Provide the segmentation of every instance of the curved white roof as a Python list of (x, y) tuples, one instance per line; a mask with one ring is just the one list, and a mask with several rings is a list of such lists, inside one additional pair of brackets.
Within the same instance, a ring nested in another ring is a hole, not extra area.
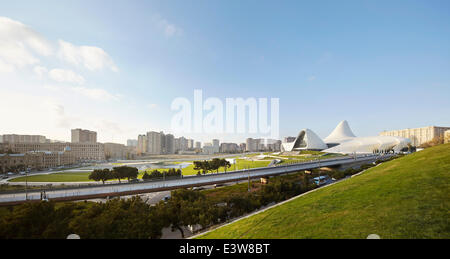
[(339, 143), (350, 138), (352, 138), (356, 137), (353, 133), (347, 121), (343, 119), (337, 126), (329, 136), (324, 139), (325, 143)]
[[(290, 143), (283, 143), (282, 146), (283, 151), (289, 151), (306, 149), (313, 150), (322, 150), (323, 152), (334, 153), (344, 153), (348, 154), (353, 153), (367, 153), (388, 151), (390, 150), (399, 151), (407, 147), (411, 142), (409, 139), (400, 137), (390, 136), (356, 137), (350, 128), (348, 122), (344, 120), (340, 122), (330, 135), (322, 141), (314, 132), (308, 129), (303, 129), (299, 134), (295, 141)], [(329, 143), (330, 149), (326, 143)]]
[(375, 136), (371, 137), (356, 137), (345, 141), (336, 146), (323, 150), (323, 152), (336, 153), (371, 153), (377, 150), (380, 151), (385, 151), (390, 150), (399, 151), (404, 148), (409, 146), (407, 145), (412, 142), (408, 139), (399, 137), (391, 136)]
[(301, 150), (301, 149), (314, 150), (319, 150), (326, 149), (327, 145), (323, 142), (321, 138), (311, 130), (309, 129), (304, 129), (299, 132), (299, 133), (297, 137), (294, 142), (287, 143), (283, 143), (282, 146), (285, 152), (286, 151), (292, 151), (296, 149)]

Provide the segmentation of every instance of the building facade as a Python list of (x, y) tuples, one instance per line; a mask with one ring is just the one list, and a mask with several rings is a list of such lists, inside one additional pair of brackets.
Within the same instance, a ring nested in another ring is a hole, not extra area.
[(79, 128), (77, 129), (72, 129), (71, 132), (71, 142), (74, 143), (96, 143), (97, 141), (97, 132), (93, 131), (80, 129)]
[(40, 170), (48, 168), (53, 168), (61, 166), (71, 165), (75, 163), (75, 158), (70, 151), (54, 152), (50, 152), (47, 151), (43, 152), (30, 152), (19, 154), (0, 154), (0, 173), (6, 173), (10, 171), (24, 171), (28, 169), (33, 170)]
[(57, 143), (4, 143), (2, 149), (8, 151), (15, 153), (25, 153), (33, 151), (35, 152), (44, 151), (54, 152), (71, 151), (74, 157), (77, 162), (90, 161), (101, 161), (105, 160), (104, 145), (100, 143), (69, 143), (59, 142)]
[(7, 143), (46, 143), (50, 141), (44, 136), (40, 135), (26, 135), (10, 134), (6, 134), (2, 136), (2, 141), (0, 142)]
[(446, 130), (444, 133), (444, 143), (450, 143), (450, 130)]
[(444, 132), (450, 129), (450, 127), (445, 127), (430, 126), (426, 127), (400, 130), (384, 131), (379, 134), (381, 136), (393, 136), (407, 138), (411, 139), (411, 145), (416, 147), (421, 145), (434, 139), (435, 138), (444, 137)]
[(110, 159), (112, 160), (127, 159), (127, 156), (128, 150), (126, 146), (122, 144), (114, 143), (104, 143), (104, 147), (105, 157), (108, 161)]

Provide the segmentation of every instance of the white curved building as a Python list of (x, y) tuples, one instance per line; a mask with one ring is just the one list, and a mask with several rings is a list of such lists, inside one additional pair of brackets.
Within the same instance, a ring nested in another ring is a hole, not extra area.
[(308, 129), (301, 130), (294, 142), (286, 143), (282, 143), (282, 150), (285, 151), (308, 150), (320, 150), (329, 153), (342, 153), (346, 154), (359, 153), (379, 153), (393, 151), (398, 152), (407, 147), (411, 142), (409, 139), (400, 137), (392, 136), (356, 137), (350, 128), (347, 121), (344, 120), (338, 124), (331, 134), (322, 141), (314, 132)]
[(282, 151), (306, 150), (322, 150), (328, 148), (328, 147), (322, 140), (319, 136), (315, 134), (312, 130), (308, 129), (304, 129), (299, 132), (299, 133), (297, 137), (294, 142), (286, 143), (282, 143)]

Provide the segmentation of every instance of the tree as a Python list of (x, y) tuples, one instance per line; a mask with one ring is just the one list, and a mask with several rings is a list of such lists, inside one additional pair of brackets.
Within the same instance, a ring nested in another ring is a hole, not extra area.
[(96, 181), (102, 181), (104, 185), (105, 181), (115, 178), (114, 177), (112, 173), (109, 169), (96, 169), (89, 175), (89, 179)]
[(121, 180), (121, 179), (125, 178), (129, 179), (128, 180), (137, 178), (138, 173), (138, 169), (134, 167), (122, 166), (120, 167), (114, 167), (113, 170), (113, 174), (115, 179), (116, 177), (119, 181), (120, 184)]

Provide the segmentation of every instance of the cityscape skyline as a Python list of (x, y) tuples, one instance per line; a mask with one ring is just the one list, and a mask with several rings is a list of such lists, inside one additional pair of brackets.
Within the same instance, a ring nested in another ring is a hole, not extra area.
[[(170, 119), (175, 113), (169, 106), (176, 97), (183, 97), (192, 100), (194, 89), (203, 89), (204, 98), (280, 98), (280, 138), (296, 135), (299, 128), (310, 127), (322, 138), (341, 120), (349, 120), (358, 136), (371, 136), (385, 130), (422, 127), (429, 125), (444, 126), (450, 124), (449, 118), (441, 115), (449, 113), (450, 79), (446, 71), (450, 70), (450, 34), (446, 12), (450, 3), (439, 1), (390, 2), (350, 1), (342, 3), (327, 1), (327, 5), (294, 1), (277, 4), (265, 1), (229, 2), (200, 1), (195, 8), (182, 1), (169, 2), (153, 1), (146, 2), (108, 3), (108, 12), (103, 11), (104, 1), (89, 2), (89, 12), (85, 10), (86, 1), (63, 3), (58, 1), (26, 2), (27, 10), (22, 9), (24, 1), (9, 1), (2, 4), (0, 15), (0, 85), (2, 120), (0, 134), (40, 134), (59, 140), (70, 139), (69, 129), (84, 128), (99, 132), (99, 142), (125, 143), (143, 132), (152, 131), (170, 132)], [(262, 136), (246, 134), (182, 134), (186, 137), (206, 142), (215, 137), (227, 142), (243, 143), (247, 137), (257, 138)], [(213, 15), (219, 9), (222, 15)]]

